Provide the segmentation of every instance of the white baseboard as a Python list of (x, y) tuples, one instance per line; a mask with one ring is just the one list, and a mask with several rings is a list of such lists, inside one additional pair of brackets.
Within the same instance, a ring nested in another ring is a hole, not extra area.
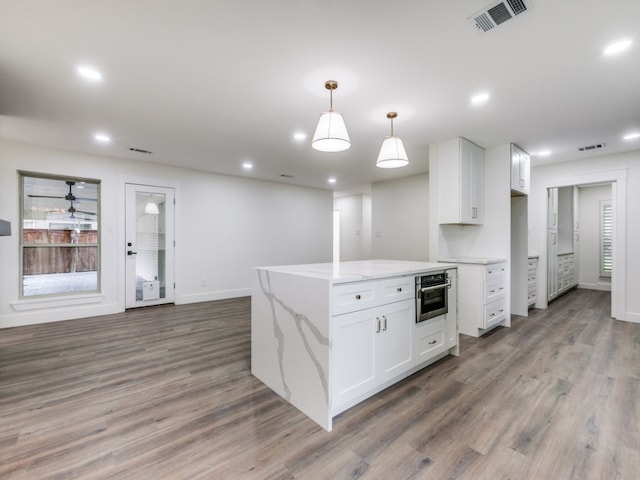
[(611, 291), (611, 285), (609, 284), (603, 284), (579, 283), (578, 288), (594, 290), (605, 291)]
[(251, 295), (251, 288), (240, 289), (217, 291), (180, 295), (176, 295), (175, 305), (196, 303), (228, 299), (242, 297)]
[(640, 323), (640, 314), (638, 313), (634, 313), (626, 312), (624, 318), (625, 319), (618, 319), (620, 320), (635, 323)]

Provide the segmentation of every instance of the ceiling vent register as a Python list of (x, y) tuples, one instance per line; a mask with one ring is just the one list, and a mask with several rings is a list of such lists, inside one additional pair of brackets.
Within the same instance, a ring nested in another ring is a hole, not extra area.
[(494, 28), (517, 15), (527, 11), (527, 7), (522, 0), (506, 0), (492, 4), (488, 7), (473, 15), (469, 18), (474, 24), (477, 29), (486, 32)]
[(604, 143), (600, 143), (586, 146), (578, 147), (578, 150), (582, 152), (587, 151), (595, 150), (600, 149), (606, 146), (607, 145), (603, 142)]

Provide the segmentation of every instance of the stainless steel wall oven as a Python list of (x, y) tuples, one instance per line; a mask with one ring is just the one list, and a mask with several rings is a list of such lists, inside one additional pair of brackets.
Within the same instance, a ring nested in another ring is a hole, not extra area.
[(451, 286), (451, 282), (446, 273), (442, 271), (419, 276), (416, 277), (416, 324), (448, 313), (448, 296), (447, 291)]

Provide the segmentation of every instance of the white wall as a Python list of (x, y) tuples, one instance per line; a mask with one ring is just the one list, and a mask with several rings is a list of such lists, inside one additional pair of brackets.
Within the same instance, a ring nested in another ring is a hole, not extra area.
[(346, 196), (338, 197), (334, 199), (334, 210), (340, 211), (340, 261), (347, 261), (369, 259), (371, 255), (371, 199), (370, 195), (348, 195)]
[[(540, 253), (540, 263), (546, 265), (546, 189), (551, 186), (576, 185), (605, 182), (615, 178), (616, 183), (612, 191), (612, 197), (616, 206), (614, 215), (616, 242), (618, 247), (614, 254), (614, 277), (612, 277), (612, 304), (614, 317), (630, 321), (640, 322), (640, 297), (637, 293), (640, 289), (640, 249), (634, 247), (640, 243), (640, 210), (640, 149), (630, 152), (605, 156), (600, 156), (556, 164), (539, 166), (532, 169), (532, 188), (529, 200), (529, 215), (531, 251)], [(542, 308), (547, 307), (544, 292), (546, 288), (546, 268), (540, 268), (538, 272), (540, 281), (536, 306)]]
[(427, 173), (372, 184), (371, 196), (372, 226), (372, 257), (378, 259), (389, 259), (427, 261), (429, 257), (429, 182)]
[[(333, 194), (328, 191), (207, 173), (106, 157), (86, 155), (60, 150), (38, 147), (0, 139), (0, 217), (12, 221), (12, 236), (0, 238), (0, 328), (5, 327), (120, 312), (124, 310), (124, 181), (157, 184), (176, 188), (176, 304), (250, 295), (250, 273), (253, 266), (263, 265), (327, 262), (331, 260)], [(101, 179), (101, 296), (72, 305), (68, 298), (60, 302), (51, 300), (40, 303), (19, 301), (19, 211), (18, 170)], [(207, 287), (200, 286), (202, 278), (207, 278)]]
[(600, 277), (600, 202), (604, 200), (611, 201), (612, 189), (611, 184), (594, 186), (581, 187), (579, 197), (579, 223), (580, 229), (579, 256), (579, 287), (600, 290), (611, 290), (611, 277)]

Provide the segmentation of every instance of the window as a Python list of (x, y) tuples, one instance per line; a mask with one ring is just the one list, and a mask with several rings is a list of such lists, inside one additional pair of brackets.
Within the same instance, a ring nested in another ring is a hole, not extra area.
[(600, 276), (610, 277), (612, 270), (612, 245), (613, 223), (613, 215), (611, 201), (600, 201), (600, 227), (601, 231), (600, 254)]
[(94, 180), (20, 172), (21, 209), (20, 216), (20, 270), (21, 274), (20, 289), (21, 297), (27, 297), (95, 292), (99, 291), (99, 201), (100, 181)]

